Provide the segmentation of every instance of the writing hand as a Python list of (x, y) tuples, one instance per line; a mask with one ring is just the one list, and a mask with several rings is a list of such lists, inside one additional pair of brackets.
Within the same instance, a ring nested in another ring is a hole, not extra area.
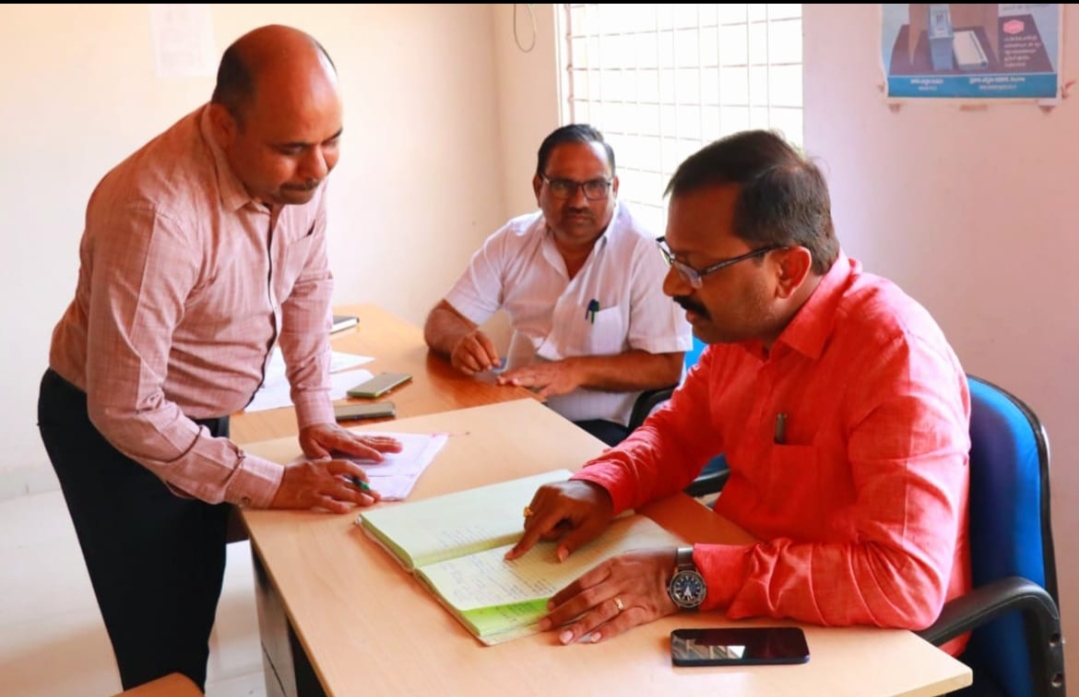
[(364, 506), (373, 504), (381, 498), (375, 490), (365, 490), (353, 482), (367, 482), (367, 475), (360, 466), (348, 460), (329, 459), (301, 462), (286, 466), (281, 483), (270, 505), (274, 509), (305, 509), (321, 507), (335, 513), (347, 512), (353, 504)]
[(548, 614), (540, 621), (539, 628), (543, 631), (559, 628), (559, 640), (563, 645), (579, 641), (594, 643), (612, 638), (635, 626), (645, 624), (678, 611), (668, 594), (667, 585), (675, 564), (676, 549), (664, 549), (632, 551), (602, 563), (553, 596), (548, 604)]
[(606, 490), (594, 483), (578, 480), (571, 480), (544, 485), (538, 489), (527, 509), (529, 513), (524, 520), (524, 534), (514, 547), (506, 553), (505, 558), (511, 560), (522, 556), (540, 540), (562, 540), (556, 551), (557, 558), (562, 561), (577, 548), (598, 536), (608, 525), (612, 516), (613, 503)]
[(462, 337), (454, 347), (450, 357), (451, 365), (458, 370), (469, 375), (485, 371), (499, 365), (500, 361), (496, 347), (490, 338), (480, 330), (476, 329)]

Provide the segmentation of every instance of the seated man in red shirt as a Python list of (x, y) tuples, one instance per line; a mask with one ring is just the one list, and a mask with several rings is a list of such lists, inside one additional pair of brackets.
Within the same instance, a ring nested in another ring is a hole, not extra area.
[[(917, 629), (933, 623), (945, 602), (970, 589), (967, 514), (970, 405), (965, 373), (937, 324), (926, 310), (889, 281), (863, 272), (860, 263), (845, 256), (834, 234), (827, 186), (819, 170), (776, 135), (751, 130), (712, 143), (686, 160), (671, 178), (667, 235), (658, 242), (671, 266), (663, 290), (684, 308), (695, 335), (709, 345), (672, 398), (624, 442), (590, 462), (569, 480), (540, 488), (525, 512), (524, 535), (506, 557), (516, 559), (540, 540), (557, 540), (560, 560), (603, 531), (614, 515), (683, 490), (715, 454), (724, 452), (732, 473), (714, 509), (761, 541), (748, 545), (697, 544), (692, 547), (633, 551), (603, 563), (554, 596), (541, 628), (558, 630), (561, 643), (598, 642), (681, 609), (721, 610), (730, 618), (772, 617), (825, 625), (869, 625)], [(959, 653), (963, 637), (944, 649)]]

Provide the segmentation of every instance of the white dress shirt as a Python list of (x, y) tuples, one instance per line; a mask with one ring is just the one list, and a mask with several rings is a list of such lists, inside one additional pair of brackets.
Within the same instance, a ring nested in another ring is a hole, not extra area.
[[(688, 351), (692, 344), (691, 330), (680, 308), (661, 291), (667, 268), (652, 234), (635, 221), (625, 203), (618, 203), (610, 224), (598, 240), (585, 263), (572, 280), (550, 234), (541, 210), (514, 218), (487, 239), (445, 298), (457, 311), (479, 325), (501, 309), (507, 312), (514, 330), (507, 358), (507, 369), (545, 360), (552, 361), (577, 356), (618, 355), (634, 348), (652, 353)], [(548, 405), (570, 420), (604, 419), (626, 425), (638, 392), (611, 392), (580, 388), (569, 394), (548, 398)]]

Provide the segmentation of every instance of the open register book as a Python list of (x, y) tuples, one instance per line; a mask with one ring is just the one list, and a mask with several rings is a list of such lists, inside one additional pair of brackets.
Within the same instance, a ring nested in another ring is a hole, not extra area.
[(436, 598), (473, 634), (487, 646), (538, 632), (536, 625), (546, 612), (546, 602), (550, 597), (600, 562), (634, 548), (681, 545), (685, 542), (642, 515), (617, 518), (600, 537), (575, 551), (561, 564), (555, 557), (556, 543), (543, 541), (518, 560), (506, 561), (503, 556), (521, 536), (523, 529), (522, 511), (542, 484), (569, 479), (571, 472), (564, 469), (404, 504), (376, 508), (358, 515), (357, 524), (429, 588)]

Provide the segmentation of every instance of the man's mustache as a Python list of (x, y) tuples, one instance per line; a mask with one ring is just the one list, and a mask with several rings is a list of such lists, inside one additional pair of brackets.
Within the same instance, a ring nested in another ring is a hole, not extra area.
[(710, 315), (705, 307), (686, 296), (674, 296), (672, 299), (685, 310), (692, 312), (705, 318), (706, 319), (711, 319)]
[(303, 184), (285, 184), (282, 188), (295, 191), (310, 191), (316, 188), (321, 184), (321, 180), (309, 180)]

